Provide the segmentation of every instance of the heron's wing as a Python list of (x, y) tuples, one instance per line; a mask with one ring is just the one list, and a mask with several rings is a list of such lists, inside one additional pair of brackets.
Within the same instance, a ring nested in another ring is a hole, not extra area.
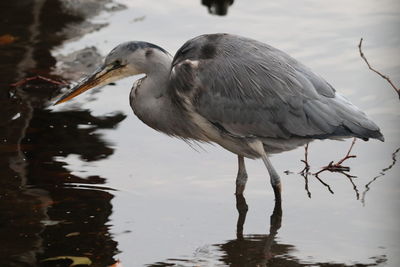
[(316, 138), (325, 138), (333, 136), (355, 136), (363, 138), (382, 138), (379, 128), (362, 112), (344, 98), (337, 94), (331, 85), (300, 63), (283, 52), (265, 44), (249, 39), (237, 36), (221, 34), (214, 35), (204, 35), (188, 41), (176, 54), (172, 64), (169, 92), (177, 103), (196, 112), (218, 127), (232, 134), (240, 136), (251, 136), (275, 138), (305, 137)]

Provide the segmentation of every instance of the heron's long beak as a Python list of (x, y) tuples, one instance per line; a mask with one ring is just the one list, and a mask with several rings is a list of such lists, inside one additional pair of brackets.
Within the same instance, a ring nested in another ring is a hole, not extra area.
[(108, 66), (104, 65), (99, 68), (92, 74), (83, 80), (77, 85), (70, 90), (59, 99), (54, 105), (69, 101), (71, 99), (92, 88), (100, 86), (105, 85), (120, 78), (120, 72), (121, 66)]

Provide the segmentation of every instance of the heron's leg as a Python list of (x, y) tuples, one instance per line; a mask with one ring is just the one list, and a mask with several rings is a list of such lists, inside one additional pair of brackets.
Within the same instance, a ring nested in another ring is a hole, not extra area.
[(275, 200), (280, 202), (281, 200), (281, 183), (280, 178), (278, 174), (274, 168), (271, 162), (266, 154), (262, 154), (262, 159), (269, 173), (270, 177), (270, 181), (274, 191), (275, 196)]
[(238, 172), (236, 180), (236, 195), (242, 195), (245, 189), (246, 184), (248, 176), (246, 171), (245, 166), (244, 157), (239, 155), (238, 156)]

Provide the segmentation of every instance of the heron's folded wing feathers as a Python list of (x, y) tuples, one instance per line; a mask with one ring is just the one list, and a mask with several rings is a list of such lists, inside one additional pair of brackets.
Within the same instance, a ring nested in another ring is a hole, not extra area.
[(170, 83), (170, 92), (177, 101), (185, 101), (196, 112), (211, 122), (220, 126), (232, 134), (240, 136), (252, 136), (276, 138), (289, 138), (295, 136), (315, 138), (324, 138), (332, 136), (355, 136), (363, 138), (381, 138), (379, 128), (362, 112), (344, 98), (337, 94), (331, 85), (300, 63), (283, 52), (265, 44), (250, 39), (229, 35), (221, 35), (215, 36), (205, 35), (189, 41), (177, 53), (174, 59)]

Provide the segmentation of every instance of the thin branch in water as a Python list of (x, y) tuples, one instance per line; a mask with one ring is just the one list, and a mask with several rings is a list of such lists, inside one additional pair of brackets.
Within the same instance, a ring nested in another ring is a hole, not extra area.
[(346, 160), (350, 158), (354, 158), (357, 156), (353, 155), (350, 155), (351, 152), (355, 144), (356, 140), (356, 138), (353, 138), (353, 140), (349, 149), (345, 157), (338, 162), (337, 165), (341, 165), (341, 163), (342, 163)]
[(307, 143), (305, 147), (305, 159), (300, 161), (305, 164), (305, 166), (301, 172), (300, 170), (300, 174), (304, 177), (304, 175), (307, 175), (310, 169), (310, 166), (308, 162), (308, 153), (309, 143)]
[(321, 179), (320, 178), (318, 174), (319, 173), (313, 175), (318, 179), (320, 183), (324, 185), (326, 188), (327, 186), (327, 188), (331, 194), (334, 194), (333, 190), (331, 189), (330, 185), (329, 185), (326, 183)]
[(353, 180), (354, 178), (358, 178), (357, 177), (349, 174), (345, 172), (339, 172), (342, 174), (348, 178), (348, 179), (352, 185), (356, 195), (356, 198), (358, 201), (360, 196), (359, 191)]
[(385, 75), (373, 68), (370, 64), (362, 51), (362, 44), (363, 38), (361, 38), (358, 46), (360, 55), (364, 61), (365, 61), (369, 69), (371, 70), (387, 81), (393, 88), (397, 93), (400, 99), (400, 89), (396, 87), (389, 77)]
[(346, 166), (341, 165), (343, 162), (351, 158), (355, 158), (357, 156), (353, 155), (350, 155), (356, 141), (356, 138), (353, 138), (353, 140), (349, 149), (346, 155), (340, 160), (336, 163), (335, 164), (332, 160), (327, 166), (324, 166), (321, 170), (313, 174), (316, 176), (325, 171), (335, 172), (339, 172), (350, 171), (350, 168)]
[(400, 151), (400, 147), (396, 149), (392, 154), (392, 163), (387, 167), (383, 169), (382, 168), (382, 172), (385, 172), (389, 170), (396, 164), (397, 160), (396, 156), (399, 151)]
[(300, 173), (303, 177), (305, 181), (305, 189), (309, 198), (311, 198), (311, 193), (309, 189), (308, 176), (309, 172), (308, 174), (308, 171), (307, 171), (303, 173)]
[(365, 189), (363, 193), (362, 194), (361, 201), (364, 206), (365, 206), (365, 198), (367, 193), (370, 189), (370, 185), (374, 182), (379, 178), (385, 175), (387, 171), (393, 168), (397, 161), (397, 153), (399, 153), (400, 152), (400, 148), (399, 146), (392, 154), (392, 163), (387, 167), (381, 170), (381, 172), (365, 185)]
[(63, 85), (61, 86), (67, 85), (67, 83), (54, 80), (53, 79), (38, 75), (36, 76), (25, 78), (15, 83), (11, 84), (10, 85), (14, 87), (17, 87), (27, 83), (28, 82), (34, 80), (41, 80), (54, 84), (59, 85)]

